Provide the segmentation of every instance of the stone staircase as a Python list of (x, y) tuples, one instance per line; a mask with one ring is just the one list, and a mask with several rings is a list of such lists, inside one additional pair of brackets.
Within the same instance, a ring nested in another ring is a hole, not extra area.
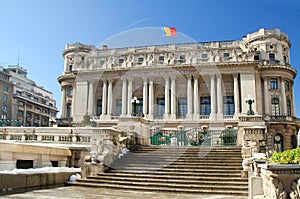
[(144, 146), (134, 153), (129, 152), (123, 157), (117, 160), (106, 173), (100, 173), (96, 176), (91, 176), (86, 179), (78, 179), (76, 182), (68, 184), (76, 185), (109, 188), (128, 189), (146, 191), (160, 191), (179, 192), (201, 194), (214, 194), (248, 196), (248, 179), (241, 178), (242, 162), (241, 151), (241, 147), (175, 147), (167, 146), (163, 147), (153, 146)]

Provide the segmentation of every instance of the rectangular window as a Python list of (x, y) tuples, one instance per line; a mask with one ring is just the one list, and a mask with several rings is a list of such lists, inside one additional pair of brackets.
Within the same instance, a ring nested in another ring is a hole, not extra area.
[(18, 101), (18, 106), (24, 107), (24, 102), (22, 101)]
[(289, 81), (286, 80), (285, 83), (285, 90), (288, 91), (290, 90)]
[(72, 96), (72, 86), (68, 86), (67, 89), (67, 96)]
[(270, 53), (269, 56), (269, 58), (271, 61), (275, 61), (275, 54), (274, 53)]
[(229, 58), (230, 57), (230, 53), (226, 52), (224, 53), (223, 54), (224, 58)]
[(235, 110), (234, 107), (234, 96), (225, 96), (224, 99), (224, 115), (234, 115)]
[(51, 103), (49, 103), (49, 107), (53, 107), (53, 104)]
[(46, 105), (46, 101), (45, 100), (41, 100), (41, 103), (45, 105)]
[(31, 95), (30, 94), (26, 94), (26, 98), (30, 99), (31, 97)]
[(5, 112), (8, 110), (8, 106), (6, 105), (2, 105), (2, 111), (6, 111)]
[(104, 60), (100, 60), (100, 65), (104, 65), (105, 63), (105, 61)]
[(39, 122), (39, 116), (38, 115), (34, 115), (34, 122)]
[(116, 116), (120, 116), (122, 112), (122, 99), (116, 99), (116, 107), (115, 114)]
[(37, 102), (38, 102), (38, 98), (36, 97), (34, 97), (34, 101)]
[(16, 94), (21, 96), (22, 94), (22, 92), (20, 91), (16, 91)]
[(25, 111), (20, 110), (18, 110), (18, 116), (22, 116), (23, 118), (24, 112)]
[(9, 87), (8, 86), (4, 86), (4, 92), (9, 92)]
[(139, 57), (138, 59), (138, 63), (141, 64), (143, 63), (144, 59), (143, 57)]
[(100, 116), (102, 113), (102, 99), (97, 99), (97, 116)]
[(137, 102), (136, 108), (136, 112), (138, 115), (143, 114), (143, 98), (138, 98), (136, 99), (140, 102), (138, 104)]
[(185, 55), (180, 55), (179, 60), (180, 63), (185, 63)]
[(211, 102), (210, 97), (201, 97), (200, 100), (200, 115), (210, 115), (211, 111)]
[(119, 59), (119, 64), (122, 64), (124, 61), (124, 59), (122, 58)]
[(1, 119), (6, 120), (7, 119), (7, 115), (6, 114), (2, 114), (1, 117)]
[(276, 78), (271, 78), (270, 83), (271, 89), (278, 89), (278, 79)]
[(187, 112), (187, 98), (183, 97), (179, 97), (178, 100), (178, 115), (179, 117), (183, 117), (186, 116)]
[(3, 96), (3, 101), (6, 102), (8, 101), (8, 96), (3, 95), (5, 96)]
[(157, 105), (156, 116), (161, 117), (162, 117), (165, 111), (165, 98), (157, 98)]
[(258, 55), (254, 55), (254, 60), (256, 61), (260, 60), (260, 56)]
[(201, 53), (201, 58), (203, 59), (207, 59), (208, 58), (208, 54), (207, 53), (203, 53), (202, 55)]
[(28, 113), (27, 111), (26, 115), (26, 119), (31, 118), (31, 113)]

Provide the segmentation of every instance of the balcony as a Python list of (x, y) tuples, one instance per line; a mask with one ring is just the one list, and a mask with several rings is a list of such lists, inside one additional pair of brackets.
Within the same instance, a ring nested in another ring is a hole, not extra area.
[(269, 115), (265, 116), (265, 121), (268, 122), (290, 122), (295, 123), (299, 126), (300, 125), (300, 121), (299, 118), (289, 116), (279, 115)]

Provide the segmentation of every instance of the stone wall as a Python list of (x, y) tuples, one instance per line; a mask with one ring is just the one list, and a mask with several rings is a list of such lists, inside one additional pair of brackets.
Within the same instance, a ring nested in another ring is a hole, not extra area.
[(69, 177), (74, 174), (76, 173), (74, 172), (58, 172), (54, 173), (44, 173), (22, 174), (0, 174), (0, 193), (3, 194), (13, 191), (17, 189), (35, 187), (54, 185), (62, 184), (68, 181)]
[(293, 165), (273, 164), (262, 164), (261, 166), (260, 164), (261, 171), (261, 175), (263, 183), (264, 197), (267, 198), (273, 198), (284, 199), (289, 198), (296, 199), (300, 198), (300, 181), (299, 183), (300, 175), (300, 165)]

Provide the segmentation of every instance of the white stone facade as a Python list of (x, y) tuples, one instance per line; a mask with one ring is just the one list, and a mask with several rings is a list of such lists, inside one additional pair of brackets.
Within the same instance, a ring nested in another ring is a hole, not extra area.
[[(294, 120), (295, 115), (294, 82), (296, 71), (290, 64), (290, 51), (291, 43), (287, 35), (278, 29), (272, 30), (259, 29), (259, 31), (248, 35), (241, 40), (193, 43), (111, 49), (107, 48), (99, 49), (92, 45), (85, 45), (80, 43), (68, 44), (63, 52), (64, 60), (64, 72), (58, 79), (62, 89), (62, 119), (71, 120), (73, 125), (78, 126), (87, 112), (96, 121), (98, 126), (112, 126), (118, 124), (119, 117), (131, 117), (134, 111), (138, 116), (155, 123), (163, 129), (174, 129), (181, 125), (187, 128), (208, 126), (212, 129), (238, 128), (239, 116), (248, 114), (249, 106), (245, 101), (249, 97), (254, 100), (252, 107), (255, 115), (268, 116), (273, 122), (272, 118), (284, 117), (284, 124), (291, 125), (291, 131), (289, 135), (296, 134), (299, 128), (299, 122)], [(134, 110), (132, 100), (135, 96), (139, 101)], [(286, 118), (290, 118), (293, 122), (285, 122)]]

